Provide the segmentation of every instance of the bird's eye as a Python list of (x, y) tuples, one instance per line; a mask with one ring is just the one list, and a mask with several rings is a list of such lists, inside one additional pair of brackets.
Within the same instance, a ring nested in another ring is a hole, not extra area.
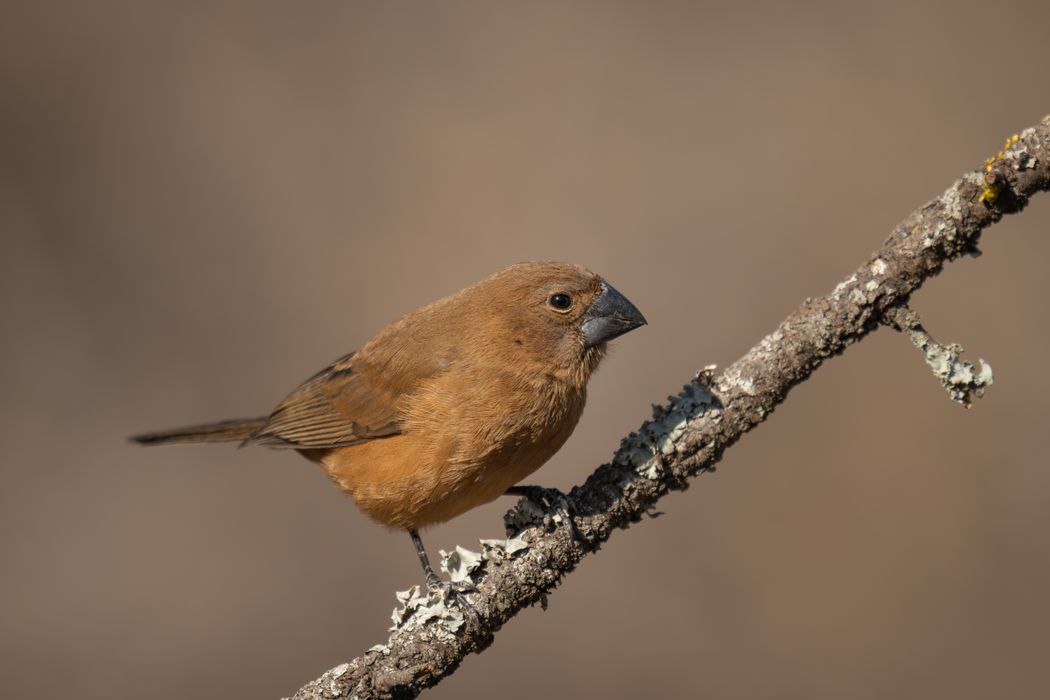
[(570, 295), (563, 293), (555, 293), (549, 297), (548, 302), (553, 309), (560, 311), (568, 311), (572, 306), (573, 301)]

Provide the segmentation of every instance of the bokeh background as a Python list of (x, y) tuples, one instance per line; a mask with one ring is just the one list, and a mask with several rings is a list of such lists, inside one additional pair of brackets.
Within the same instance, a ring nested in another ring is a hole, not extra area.
[[(7, 2), (0, 11), (0, 381), (0, 684), (6, 697), (68, 695), (84, 698), (277, 697), (385, 638), (394, 592), (421, 579), (409, 538), (371, 524), (312, 465), (290, 453), (219, 446), (143, 450), (124, 443), (131, 432), (265, 412), (297, 383), (404, 312), (520, 259), (574, 260), (604, 274), (642, 308), (651, 325), (622, 339), (592, 384), (591, 404), (572, 440), (535, 478), (564, 489), (582, 481), (660, 401), (706, 364), (728, 365), (806, 297), (827, 292), (881, 242), (895, 223), (1050, 110), (1046, 49), (1050, 4), (1043, 2), (696, 3), (282, 2), (160, 4), (104, 1), (87, 3)], [(1050, 687), (1050, 456), (1046, 438), (1050, 196), (985, 234), (982, 257), (954, 263), (913, 300), (936, 338), (961, 342), (996, 368), (996, 385), (970, 412), (951, 404), (907, 340), (883, 329), (821, 369), (768, 422), (729, 451), (718, 472), (660, 504), (666, 515), (617, 535), (539, 609), (524, 612), (429, 697), (1016, 698), (1045, 697)], [(501, 535), (505, 499), (427, 533), (431, 551)]]

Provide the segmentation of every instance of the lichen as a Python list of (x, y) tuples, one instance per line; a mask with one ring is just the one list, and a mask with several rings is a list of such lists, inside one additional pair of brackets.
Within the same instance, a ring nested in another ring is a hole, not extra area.
[[(1016, 165), (1016, 170), (1021, 171), (1029, 170), (1035, 168), (1038, 162), (1034, 154), (1029, 151), (1028, 144), (1023, 140), (1022, 136), (1016, 134), (1004, 144), (1004, 148), (1001, 152), (1002, 157), (1012, 160)], [(1023, 137), (1030, 136), (1027, 129)]]
[(981, 397), (987, 387), (991, 386), (994, 380), (993, 371), (989, 364), (979, 357), (980, 370), (971, 363), (959, 358), (964, 351), (962, 346), (956, 343), (952, 343), (946, 346), (938, 343), (922, 330), (913, 330), (910, 334), (913, 344), (924, 353), (925, 361), (953, 400), (967, 407), (971, 407), (972, 399)]
[[(614, 460), (619, 465), (632, 468), (638, 475), (651, 480), (659, 479), (664, 470), (665, 460), (677, 451), (679, 442), (688, 428), (689, 422), (710, 409), (716, 400), (703, 381), (709, 381), (715, 367), (711, 366), (700, 372), (677, 395), (668, 397), (668, 406), (654, 406), (652, 418), (644, 423), (640, 430), (632, 433), (623, 440)], [(620, 485), (628, 487), (630, 482)]]
[(457, 545), (452, 552), (439, 551), (442, 558), (441, 569), (448, 575), (450, 580), (456, 583), (471, 580), (473, 572), (477, 570), (483, 563), (483, 554), (469, 550)]
[(431, 620), (439, 620), (443, 629), (452, 634), (464, 624), (463, 612), (447, 606), (444, 597), (437, 591), (427, 590), (425, 594), (420, 587), (416, 585), (409, 589), (395, 594), (400, 606), (393, 611), (391, 616), (394, 624), (390, 631), (421, 627)]
[(956, 239), (958, 232), (957, 227), (953, 221), (947, 221), (939, 219), (933, 225), (932, 230), (928, 230), (923, 237), (923, 248), (929, 248), (943, 241), (951, 242)]
[(483, 548), (483, 558), (487, 560), (502, 560), (513, 559), (515, 555), (528, 549), (529, 545), (525, 540), (518, 538), (510, 538), (508, 539), (483, 539), (479, 540)]
[[(476, 552), (457, 545), (452, 552), (441, 551), (441, 568), (453, 583), (477, 588), (484, 579), (487, 563), (491, 561), (509, 561), (529, 550), (529, 543), (519, 538), (479, 540), (484, 551)], [(419, 627), (434, 619), (440, 620), (442, 628), (453, 633), (462, 626), (464, 620), (462, 612), (457, 608), (447, 606), (444, 596), (438, 591), (430, 590), (425, 591), (417, 585), (404, 591), (396, 592), (398, 607), (393, 610), (391, 616), (394, 625), (391, 630)], [(390, 649), (384, 645), (377, 645), (369, 650), (386, 654)]]
[(739, 369), (731, 368), (725, 371), (720, 379), (720, 384), (728, 390), (734, 390), (750, 396), (752, 396), (757, 392), (752, 377), (744, 376)]
[(953, 222), (959, 222), (962, 218), (963, 206), (961, 198), (962, 185), (965, 180), (965, 177), (955, 182), (941, 197), (941, 202), (946, 213)]
[[(997, 162), (1009, 158), (1016, 164), (1019, 171), (1031, 167), (1035, 168), (1036, 160), (1027, 150), (1027, 146), (1021, 139), (1020, 134), (1013, 134), (1005, 140), (1003, 147), (993, 156), (985, 160), (984, 167), (986, 173), (993, 173)], [(979, 201), (988, 205), (993, 205), (1002, 191), (1002, 185), (997, 177), (985, 178), (984, 185)]]
[(851, 274), (851, 276), (838, 284), (832, 291), (831, 296), (833, 299), (837, 299), (847, 287), (855, 283), (857, 280), (856, 274)]

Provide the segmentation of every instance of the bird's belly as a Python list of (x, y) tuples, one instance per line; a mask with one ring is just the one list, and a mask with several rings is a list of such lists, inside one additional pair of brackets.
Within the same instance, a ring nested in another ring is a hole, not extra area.
[(403, 434), (332, 450), (320, 460), (331, 478), (347, 493), (368, 516), (386, 526), (408, 529), (417, 529), (449, 520), (477, 506), (494, 500), (541, 466), (560, 448), (572, 431), (568, 430), (558, 432), (535, 444), (506, 444), (478, 450), (478, 454), (462, 457), (455, 445), (442, 443), (418, 434)]

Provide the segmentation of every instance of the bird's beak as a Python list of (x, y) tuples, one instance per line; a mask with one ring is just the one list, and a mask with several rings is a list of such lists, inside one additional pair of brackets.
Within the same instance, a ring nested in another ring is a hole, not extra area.
[(601, 293), (597, 296), (583, 316), (583, 322), (581, 326), (585, 347), (591, 347), (611, 340), (647, 323), (645, 319), (636, 307), (625, 297), (610, 285), (603, 281), (601, 285)]

